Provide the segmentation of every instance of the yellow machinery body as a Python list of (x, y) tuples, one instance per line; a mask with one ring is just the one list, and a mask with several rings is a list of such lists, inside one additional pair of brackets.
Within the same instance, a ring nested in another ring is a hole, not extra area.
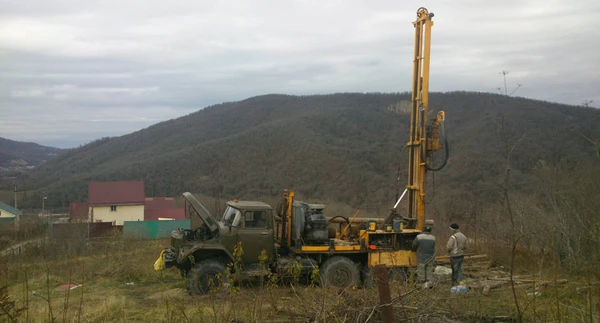
[(398, 203), (394, 207), (390, 216), (385, 219), (378, 230), (373, 222), (367, 223), (366, 230), (360, 230), (360, 234), (356, 237), (352, 238), (333, 239), (329, 245), (307, 245), (295, 246), (290, 239), (290, 233), (292, 229), (292, 216), (291, 212), (294, 195), (293, 191), (284, 194), (285, 203), (283, 221), (284, 238), (282, 244), (289, 246), (297, 255), (326, 253), (331, 256), (337, 254), (353, 255), (367, 262), (369, 268), (379, 265), (384, 265), (388, 267), (416, 267), (416, 254), (411, 250), (412, 240), (424, 229), (425, 207), (425, 176), (428, 169), (427, 165), (429, 153), (440, 149), (439, 130), (444, 121), (444, 112), (440, 111), (434, 119), (432, 125), (428, 127), (429, 97), (429, 78), (431, 31), (433, 13), (429, 13), (426, 8), (419, 8), (417, 12), (417, 20), (413, 22), (415, 29), (415, 34), (412, 89), (412, 106), (410, 120), (410, 137), (407, 144), (408, 150), (408, 183), (406, 188), (408, 195), (408, 214), (402, 217), (409, 224), (402, 229), (392, 229), (392, 218), (397, 216), (396, 208)]

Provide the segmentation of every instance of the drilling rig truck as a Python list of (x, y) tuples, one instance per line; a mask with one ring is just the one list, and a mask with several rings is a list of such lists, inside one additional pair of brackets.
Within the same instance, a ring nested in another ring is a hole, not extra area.
[[(430, 154), (448, 144), (440, 142), (440, 133), (443, 129), (444, 113), (440, 111), (430, 124), (428, 117), (428, 98), (430, 39), (433, 13), (429, 13), (426, 8), (419, 8), (415, 22), (415, 35), (410, 136), (407, 146), (409, 152), (408, 183), (404, 192), (382, 222), (357, 228), (348, 221), (340, 225), (341, 230), (330, 230), (334, 220), (325, 216), (324, 205), (307, 203), (295, 200), (293, 191), (284, 191), (281, 203), (275, 208), (263, 202), (234, 200), (227, 202), (225, 210), (219, 220), (215, 219), (193, 194), (183, 193), (187, 217), (200, 217), (201, 225), (190, 230), (178, 229), (171, 233), (171, 246), (160, 253), (165, 267), (176, 267), (188, 281), (187, 287), (189, 294), (201, 294), (228, 282), (231, 270), (243, 275), (256, 276), (270, 273), (284, 275), (293, 265), (306, 275), (318, 271), (319, 283), (323, 286), (332, 286), (344, 288), (368, 283), (371, 279), (371, 268), (383, 264), (400, 279), (411, 267), (417, 266), (415, 253), (411, 251), (412, 241), (424, 228), (425, 175), (427, 171), (442, 169), (429, 165)], [(406, 192), (408, 205), (405, 214), (400, 214), (398, 206)], [(235, 252), (241, 246), (243, 253)]]

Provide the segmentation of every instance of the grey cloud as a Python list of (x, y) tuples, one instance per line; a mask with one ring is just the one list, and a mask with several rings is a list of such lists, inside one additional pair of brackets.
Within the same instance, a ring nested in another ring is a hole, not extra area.
[[(224, 2), (220, 1), (104, 1), (90, 2), (67, 0), (0, 1), (0, 97), (0, 136), (64, 147), (77, 145), (102, 137), (126, 134), (160, 121), (178, 117), (210, 105), (270, 93), (307, 94), (358, 91), (396, 92), (410, 90), (414, 31), (412, 27), (416, 9), (396, 1), (355, 2), (289, 1)], [(503, 85), (502, 70), (507, 70), (508, 91), (523, 83), (515, 95), (570, 104), (580, 104), (585, 99), (600, 103), (597, 53), (600, 45), (591, 40), (600, 39), (600, 5), (590, 0), (578, 0), (567, 3), (550, 3), (539, 0), (491, 2), (435, 0), (428, 8), (435, 13), (432, 41), (431, 91), (463, 90), (497, 92)]]

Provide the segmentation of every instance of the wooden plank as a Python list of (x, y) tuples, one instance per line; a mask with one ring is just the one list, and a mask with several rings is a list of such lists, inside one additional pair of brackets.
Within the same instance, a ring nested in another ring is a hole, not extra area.
[[(464, 256), (464, 260), (472, 261), (473, 260), (488, 260), (488, 258), (486, 254), (476, 255), (478, 254), (467, 254)], [(448, 256), (440, 256), (436, 257), (435, 262), (438, 264), (446, 264), (450, 263), (450, 257)]]

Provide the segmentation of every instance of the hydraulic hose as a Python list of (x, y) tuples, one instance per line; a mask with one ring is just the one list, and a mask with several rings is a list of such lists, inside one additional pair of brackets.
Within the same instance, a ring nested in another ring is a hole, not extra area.
[(445, 154), (444, 159), (441, 165), (437, 167), (433, 167), (427, 164), (427, 162), (425, 166), (427, 170), (432, 171), (438, 171), (442, 169), (446, 166), (449, 156), (449, 147), (447, 137), (445, 132), (444, 121), (442, 121), (440, 125), (441, 130), (440, 128), (442, 134), (444, 138), (444, 148)]

